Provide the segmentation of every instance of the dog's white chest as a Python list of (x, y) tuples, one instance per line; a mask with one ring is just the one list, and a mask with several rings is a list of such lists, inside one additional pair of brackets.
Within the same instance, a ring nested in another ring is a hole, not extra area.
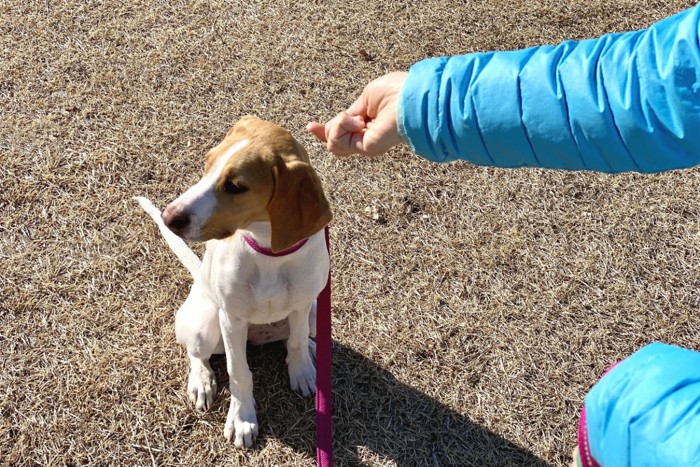
[(312, 267), (310, 272), (308, 262), (286, 261), (276, 258), (269, 258), (245, 251), (236, 250), (234, 254), (205, 255), (205, 277), (203, 282), (211, 284), (210, 294), (213, 300), (231, 315), (245, 320), (252, 324), (265, 324), (280, 321), (293, 311), (308, 311), (300, 309), (308, 306), (320, 289), (316, 284), (318, 275)]
[(242, 281), (238, 280), (232, 281), (218, 281), (218, 287), (214, 293), (222, 307), (233, 315), (244, 319), (253, 324), (266, 324), (282, 320), (292, 311), (296, 309), (300, 301), (294, 291), (293, 285), (287, 276), (279, 273), (266, 275), (252, 274)]
[(242, 319), (251, 324), (264, 324), (276, 322), (284, 319), (293, 311), (308, 312), (311, 303), (322, 290), (328, 274), (329, 260), (321, 232), (310, 239), (303, 249), (284, 257), (270, 257), (254, 251), (240, 238), (229, 241), (209, 241), (203, 262), (201, 282), (206, 294), (230, 316)]
[(250, 306), (246, 313), (250, 322), (254, 324), (262, 324), (275, 322), (285, 318), (294, 307), (292, 296), (292, 284), (287, 278), (281, 277), (260, 277), (259, 281), (254, 281), (250, 283), (250, 294), (243, 302), (248, 302)]

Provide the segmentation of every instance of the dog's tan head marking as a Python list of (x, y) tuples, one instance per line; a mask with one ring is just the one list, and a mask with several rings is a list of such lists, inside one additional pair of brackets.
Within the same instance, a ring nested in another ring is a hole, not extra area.
[(272, 123), (252, 117), (244, 117), (229, 131), (223, 141), (207, 154), (203, 178), (164, 210), (163, 219), (170, 229), (184, 238), (194, 240), (204, 240), (225, 238), (254, 222), (267, 221), (271, 223), (271, 247), (273, 251), (281, 251), (321, 230), (332, 218), (329, 204), (323, 192), (320, 180), (310, 165), (307, 153), (288, 131)]

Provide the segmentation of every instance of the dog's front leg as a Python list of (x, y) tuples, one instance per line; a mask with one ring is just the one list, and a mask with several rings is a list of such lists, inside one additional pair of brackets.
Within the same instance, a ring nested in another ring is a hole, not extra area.
[(251, 447), (258, 433), (258, 427), (253, 394), (252, 375), (247, 364), (246, 349), (246, 343), (248, 328), (248, 322), (232, 316), (224, 310), (220, 310), (219, 316), (227, 363), (227, 367), (230, 383), (231, 401), (224, 429), (224, 437), (230, 441), (235, 435), (234, 444), (238, 447)]
[(310, 353), (309, 326), (309, 312), (312, 306), (311, 302), (304, 312), (296, 310), (291, 312), (288, 316), (290, 327), (290, 335), (287, 341), (287, 357), (288, 371), (290, 379), (290, 386), (292, 390), (300, 392), (304, 397), (308, 397), (315, 393), (316, 379), (316, 371), (314, 361)]

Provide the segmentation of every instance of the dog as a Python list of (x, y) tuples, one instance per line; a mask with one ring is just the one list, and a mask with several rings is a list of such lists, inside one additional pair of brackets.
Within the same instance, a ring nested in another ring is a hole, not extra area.
[[(195, 278), (189, 295), (176, 314), (176, 338), (187, 350), (191, 366), (188, 382), (188, 396), (198, 409), (206, 410), (211, 407), (216, 390), (216, 380), (208, 359), (212, 354), (225, 353), (230, 383), (231, 402), (225, 423), (224, 436), (238, 447), (251, 447), (258, 433), (251, 373), (246, 360), (246, 342), (262, 343), (286, 338), (287, 363), (291, 389), (309, 398), (315, 391), (315, 343), (309, 338), (315, 336), (315, 300), (326, 284), (330, 262), (323, 229), (333, 218), (319, 178), (311, 166), (307, 153), (288, 131), (275, 124), (252, 117), (244, 117), (230, 129), (223, 140), (206, 155), (204, 174), (201, 180), (167, 206), (162, 213), (145, 198), (137, 197), (137, 201), (156, 222), (170, 247)], [(202, 261), (183, 241), (206, 242), (206, 249)]]

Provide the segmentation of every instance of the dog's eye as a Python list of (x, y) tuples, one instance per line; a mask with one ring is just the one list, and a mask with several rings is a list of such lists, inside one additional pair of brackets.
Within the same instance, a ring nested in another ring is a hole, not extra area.
[(226, 192), (230, 194), (240, 194), (244, 193), (249, 190), (246, 186), (239, 185), (235, 183), (230, 180), (228, 180), (224, 183), (223, 187)]

